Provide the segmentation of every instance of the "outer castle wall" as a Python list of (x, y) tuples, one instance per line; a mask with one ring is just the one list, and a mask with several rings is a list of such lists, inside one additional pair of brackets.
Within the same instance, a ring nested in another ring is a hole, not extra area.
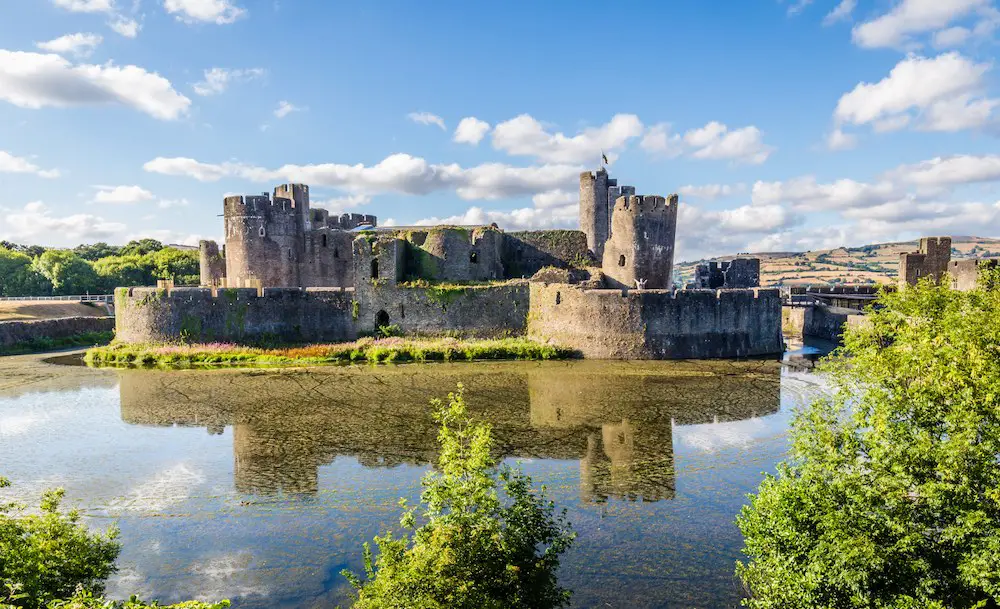
[(668, 359), (740, 357), (780, 354), (784, 348), (781, 330), (781, 301), (778, 289), (668, 291), (664, 290), (587, 290), (565, 285), (533, 283), (531, 287), (531, 303), (528, 332), (530, 336), (579, 350), (585, 357), (619, 359)]
[(264, 288), (260, 297), (256, 289), (237, 288), (219, 289), (214, 297), (209, 288), (176, 288), (169, 290), (154, 288), (118, 288), (115, 293), (116, 319), (116, 340), (125, 343), (172, 342), (183, 338), (200, 341), (229, 340), (246, 342), (263, 341), (347, 341), (357, 338), (357, 325), (353, 317), (353, 290), (314, 288)]

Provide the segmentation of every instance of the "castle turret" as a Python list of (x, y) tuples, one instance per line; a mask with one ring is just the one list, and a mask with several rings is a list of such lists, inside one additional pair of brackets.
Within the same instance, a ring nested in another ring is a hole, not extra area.
[(227, 282), (230, 287), (295, 287), (300, 285), (299, 264), (304, 241), (303, 218), (300, 214), (301, 203), (287, 198), (271, 198), (265, 193), (257, 196), (231, 196), (224, 199), (224, 215), (226, 235), (226, 272)]
[(666, 289), (672, 287), (672, 272), (678, 203), (678, 195), (672, 195), (668, 198), (649, 195), (632, 195), (619, 197), (616, 202), (612, 214), (611, 236), (604, 246), (602, 270), (610, 286), (620, 288), (635, 288), (641, 286), (647, 289)]
[(580, 174), (579, 220), (580, 224), (580, 230), (586, 234), (588, 247), (597, 259), (601, 259), (605, 242), (609, 234), (609, 211), (608, 207), (609, 185), (608, 172), (603, 168), (595, 173), (591, 172), (584, 172)]
[(217, 287), (223, 285), (225, 277), (226, 269), (225, 261), (223, 256), (220, 252), (218, 244), (214, 241), (202, 240), (199, 243), (200, 276), (200, 285), (208, 287)]

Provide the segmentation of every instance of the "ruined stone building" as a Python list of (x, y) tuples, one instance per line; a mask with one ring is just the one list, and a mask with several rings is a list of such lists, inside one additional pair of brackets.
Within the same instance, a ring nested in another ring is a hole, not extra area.
[(301, 184), (286, 184), (274, 188), (273, 197), (268, 194), (225, 197), (223, 205), (225, 244), (222, 251), (214, 241), (200, 241), (201, 285), (218, 287), (248, 287), (267, 286), (332, 287), (353, 285), (352, 242), (355, 236), (351, 231), (361, 226), (376, 226), (378, 220), (372, 215), (349, 214), (331, 217), (326, 209), (310, 209), (309, 187)]
[(900, 288), (916, 285), (920, 280), (930, 276), (935, 283), (939, 283), (946, 273), (952, 289), (963, 291), (972, 290), (977, 286), (982, 270), (996, 266), (999, 260), (995, 258), (971, 258), (951, 261), (952, 243), (951, 237), (926, 237), (920, 239), (919, 251), (900, 254), (898, 284)]
[(760, 278), (760, 260), (756, 258), (736, 258), (730, 261), (712, 262), (697, 265), (695, 269), (694, 281), (687, 286), (690, 289), (713, 289), (750, 288), (759, 286)]

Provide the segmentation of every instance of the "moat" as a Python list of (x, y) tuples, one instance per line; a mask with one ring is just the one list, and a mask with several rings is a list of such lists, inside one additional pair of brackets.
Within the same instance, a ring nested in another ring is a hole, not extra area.
[(116, 598), (135, 593), (169, 602), (195, 597), (233, 599), (235, 607), (332, 607), (347, 600), (341, 568), (361, 569), (361, 543), (398, 521), (398, 497), (418, 498), (419, 479), (435, 455), (435, 427), (426, 404), (464, 382), (471, 413), (492, 423), (499, 450), (542, 484), (568, 515), (579, 537), (563, 561), (560, 581), (574, 592), (573, 607), (737, 607), (742, 590), (732, 572), (742, 541), (732, 520), (765, 471), (771, 471), (787, 447), (786, 431), (792, 409), (824, 391), (823, 377), (807, 369), (815, 351), (786, 353), (785, 361), (572, 362), (429, 364), (376, 367), (327, 367), (269, 370), (158, 371), (97, 369), (44, 363), (45, 356), (0, 357), (0, 472), (14, 481), (13, 495), (27, 499), (50, 486), (64, 486), (70, 505), (78, 505), (95, 527), (117, 521), (125, 548), (108, 592)]

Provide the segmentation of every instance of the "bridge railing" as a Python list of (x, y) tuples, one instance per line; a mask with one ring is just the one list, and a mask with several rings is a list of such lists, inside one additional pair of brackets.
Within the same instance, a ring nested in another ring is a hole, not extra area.
[(30, 296), (8, 297), (0, 297), (0, 301), (58, 301), (81, 302), (96, 302), (113, 303), (114, 299), (114, 295), (94, 294), (86, 294), (84, 295), (48, 296)]

